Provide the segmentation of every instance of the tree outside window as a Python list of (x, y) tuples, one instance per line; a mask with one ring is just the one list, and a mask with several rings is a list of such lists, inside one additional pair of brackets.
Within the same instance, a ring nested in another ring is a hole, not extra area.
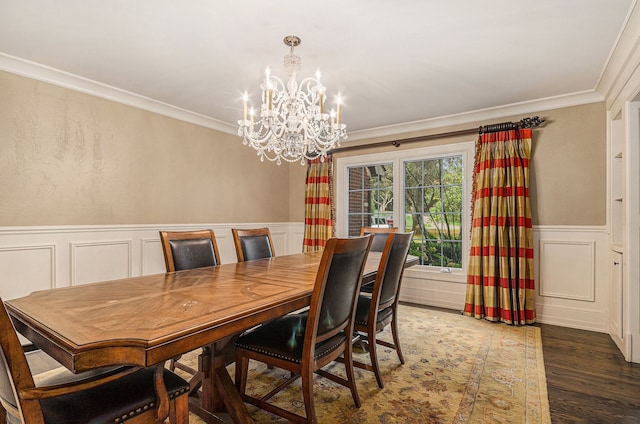
[(462, 156), (453, 156), (440, 158), (404, 162), (404, 177), (405, 231), (414, 231), (415, 236), (411, 246), (410, 254), (418, 256), (421, 264), (430, 266), (456, 268), (462, 268), (462, 218), (463, 160)]
[[(411, 245), (410, 254), (419, 257), (422, 265), (444, 268), (462, 268), (463, 246), (463, 158), (462, 154), (434, 158), (414, 160), (405, 160), (400, 162), (403, 171), (402, 188), (404, 195), (404, 231), (414, 231), (414, 239)], [(392, 163), (359, 165), (347, 168), (348, 190), (348, 236), (358, 236), (362, 227), (386, 227), (401, 226), (393, 223), (394, 202), (399, 196), (394, 196), (394, 172)]]

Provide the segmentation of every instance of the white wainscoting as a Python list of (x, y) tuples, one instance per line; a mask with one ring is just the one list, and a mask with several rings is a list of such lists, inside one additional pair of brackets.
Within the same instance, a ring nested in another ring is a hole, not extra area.
[[(208, 228), (214, 229), (223, 263), (235, 262), (236, 258), (230, 228), (245, 228), (270, 227), (277, 255), (301, 252), (304, 233), (304, 223), (278, 223), (170, 225), (84, 226), (45, 227), (0, 227), (0, 265), (3, 277), (0, 283), (0, 297), (6, 300), (26, 295), (33, 291), (164, 272), (164, 262), (158, 234), (159, 229), (180, 231)], [(537, 297), (536, 308), (539, 322), (602, 332), (608, 332), (608, 237), (605, 227), (580, 227), (536, 226), (534, 232)], [(461, 310), (464, 306), (466, 275), (426, 272), (413, 268), (406, 271), (400, 299), (409, 302)]]
[(301, 252), (304, 233), (304, 223), (280, 223), (207, 224), (185, 225), (64, 226), (56, 227), (0, 227), (0, 267), (2, 274), (0, 285), (0, 297), (4, 300), (24, 296), (34, 291), (165, 272), (165, 266), (159, 236), (159, 230), (183, 231), (209, 228), (214, 229), (222, 263), (237, 262), (230, 228), (249, 228), (270, 227), (276, 253), (280, 255)]
[[(536, 299), (537, 322), (607, 333), (608, 329), (608, 295), (609, 291), (608, 262), (608, 234), (605, 227), (593, 226), (535, 226), (533, 230), (535, 251), (534, 256), (537, 294)], [(466, 283), (465, 275), (458, 275), (427, 272), (415, 268), (406, 270), (400, 298), (404, 301), (458, 310), (463, 310), (465, 301)]]
[(538, 290), (537, 307), (538, 321), (544, 323), (608, 333), (609, 295), (609, 239), (606, 227), (567, 227), (541, 226), (534, 229), (534, 240), (537, 247), (536, 256), (536, 266)]

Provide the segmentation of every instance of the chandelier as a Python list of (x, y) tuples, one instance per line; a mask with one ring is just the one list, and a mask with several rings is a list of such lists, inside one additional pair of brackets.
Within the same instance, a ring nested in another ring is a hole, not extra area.
[(283, 39), (285, 45), (290, 46), (290, 54), (284, 57), (284, 68), (288, 77), (286, 84), (276, 76), (271, 75), (270, 69), (266, 67), (264, 83), (260, 85), (262, 102), (258, 119), (253, 108), (248, 109), (248, 93), (243, 93), (243, 119), (238, 121), (239, 126), (238, 135), (243, 137), (243, 144), (255, 148), (261, 160), (275, 161), (279, 166), (283, 161), (290, 162), (300, 161), (304, 166), (305, 161), (319, 158), (323, 161), (329, 150), (339, 146), (339, 141), (347, 138), (346, 126), (341, 120), (341, 98), (338, 94), (337, 110), (332, 110), (327, 114), (324, 107), (326, 89), (321, 83), (321, 73), (317, 70), (315, 77), (307, 77), (297, 84), (296, 77), (301, 68), (301, 60), (299, 56), (294, 55), (294, 48), (302, 42), (298, 36), (288, 36)]

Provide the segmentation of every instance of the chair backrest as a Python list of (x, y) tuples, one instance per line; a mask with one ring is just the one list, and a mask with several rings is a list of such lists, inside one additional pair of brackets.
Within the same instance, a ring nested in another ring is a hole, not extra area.
[(372, 296), (372, 301), (377, 302), (377, 310), (383, 310), (391, 306), (397, 299), (398, 294), (406, 260), (414, 232), (408, 233), (394, 233), (389, 235), (380, 263), (374, 284)]
[(304, 343), (314, 344), (327, 339), (343, 331), (349, 339), (353, 331), (355, 308), (361, 284), (364, 267), (371, 243), (371, 236), (355, 238), (332, 238), (327, 241), (319, 267), (311, 300)]
[(166, 272), (171, 272), (189, 269), (212, 266), (216, 266), (220, 264), (218, 248), (213, 230), (199, 230), (197, 231), (184, 231), (176, 232), (160, 231), (160, 237), (163, 250), (166, 268)]
[(399, 229), (396, 227), (361, 227), (361, 236), (368, 234), (372, 234), (373, 238), (371, 248), (370, 250), (374, 252), (383, 252), (387, 239), (388, 234), (392, 233), (396, 233)]
[(256, 229), (231, 229), (238, 262), (274, 257), (275, 253), (269, 229), (267, 228), (260, 228)]
[(38, 400), (26, 401), (20, 398), (19, 394), (21, 390), (36, 387), (22, 347), (12, 322), (5, 307), (4, 302), (0, 299), (1, 306), (0, 311), (0, 401), (6, 410), (12, 411), (12, 415), (21, 417), (23, 422), (28, 422), (28, 417), (38, 417), (42, 423), (42, 412)]

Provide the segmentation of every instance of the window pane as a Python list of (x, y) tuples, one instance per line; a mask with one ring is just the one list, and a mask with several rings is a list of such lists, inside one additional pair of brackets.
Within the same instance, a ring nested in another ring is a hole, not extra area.
[(405, 224), (404, 231), (407, 232), (413, 231), (413, 216), (410, 214), (405, 214), (404, 222)]
[(348, 224), (349, 232), (348, 236), (359, 236), (361, 228), (366, 225), (363, 225), (363, 216), (361, 215), (349, 215), (348, 218)]
[(410, 245), (409, 254), (418, 257), (420, 261), (420, 264), (425, 264), (425, 255), (424, 248), (425, 246), (424, 241), (419, 235), (417, 238), (415, 235)]
[(421, 161), (417, 162), (405, 162), (405, 188), (418, 187), (422, 187), (422, 162)]
[(379, 165), (373, 165), (367, 167), (370, 183), (370, 188), (392, 188), (393, 184), (392, 164), (381, 164)]
[(361, 191), (349, 192), (349, 206), (348, 213), (353, 214), (357, 213), (361, 214), (366, 211), (365, 203), (363, 199), (363, 192)]
[(440, 215), (434, 214), (425, 214), (423, 217), (423, 235), (425, 239), (440, 240), (440, 228), (441, 224), (439, 218)]
[(362, 226), (388, 227), (393, 225), (393, 164), (371, 164), (371, 165), (351, 167), (347, 168), (349, 181), (348, 199), (349, 235), (358, 235)]
[(424, 189), (423, 210), (430, 212), (441, 212), (442, 208), (440, 196), (440, 187), (428, 187)]
[(461, 240), (462, 233), (461, 222), (461, 214), (444, 214), (444, 220), (442, 229), (443, 231), (443, 239), (448, 240)]
[(437, 186), (441, 184), (440, 171), (440, 160), (427, 160), (423, 162), (424, 164), (424, 173), (423, 180), (425, 186)]
[(393, 215), (393, 190), (381, 190), (379, 193), (379, 205), (378, 210), (382, 212), (387, 212), (387, 215)]
[(456, 268), (460, 268), (462, 265), (461, 250), (462, 252), (461, 242), (442, 242), (442, 262), (441, 266), (446, 267)]
[(363, 171), (364, 171), (362, 167), (356, 167), (354, 168), (348, 168), (348, 172), (349, 190), (357, 190), (363, 188)]
[(458, 156), (454, 157), (443, 158), (442, 162), (443, 184), (462, 184), (462, 157)]
[(437, 266), (441, 266), (441, 253), (440, 242), (436, 240), (425, 240), (423, 257), (424, 259), (424, 265)]
[(444, 200), (443, 205), (443, 212), (460, 212), (462, 201), (462, 186), (445, 186), (443, 192), (443, 196)]
[(405, 187), (405, 230), (414, 231), (415, 235), (411, 248), (412, 254), (419, 256), (422, 265), (461, 268), (462, 248), (462, 186), (463, 176), (462, 155), (416, 161), (403, 162)]
[(405, 213), (420, 213), (423, 211), (422, 202), (422, 189), (418, 188), (411, 188), (405, 190)]

